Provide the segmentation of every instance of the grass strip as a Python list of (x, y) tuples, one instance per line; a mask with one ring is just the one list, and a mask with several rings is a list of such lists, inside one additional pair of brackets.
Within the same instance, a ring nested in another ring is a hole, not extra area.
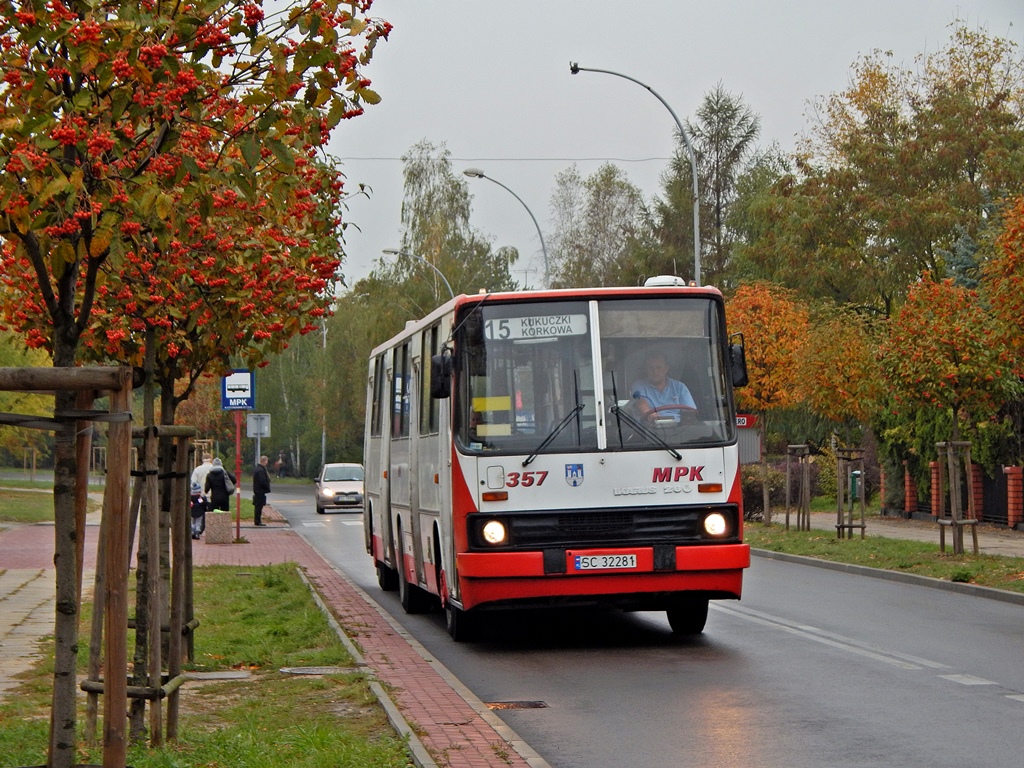
[[(179, 741), (155, 749), (133, 744), (127, 761), (135, 768), (175, 768), (194, 765), (215, 768), (407, 768), (410, 764), (405, 744), (394, 732), (362, 672), (300, 677), (278, 671), (285, 667), (318, 666), (347, 667), (354, 663), (316, 605), (292, 564), (242, 568), (222, 566), (195, 569), (196, 614), (201, 623), (196, 633), (196, 659), (185, 668), (192, 671), (245, 670), (251, 674), (246, 680), (188, 681), (181, 689)], [(44, 660), (22, 677), (19, 687), (0, 700), (0, 766), (44, 764), (52, 686), (52, 642), (42, 647)], [(80, 744), (78, 763), (101, 763), (102, 747)], [(80, 697), (79, 724), (84, 723), (85, 694)], [(80, 653), (80, 669), (85, 670), (85, 648)], [(89, 627), (88, 610), (84, 612), (82, 626)]]
[(1024, 593), (1024, 558), (981, 554), (954, 555), (940, 552), (938, 544), (901, 539), (867, 536), (863, 538), (838, 539), (834, 533), (822, 530), (800, 531), (793, 530), (787, 531), (780, 525), (766, 526), (760, 523), (747, 523), (744, 528), (745, 541), (755, 548), (925, 576), (949, 581), (969, 583), (1017, 592)]

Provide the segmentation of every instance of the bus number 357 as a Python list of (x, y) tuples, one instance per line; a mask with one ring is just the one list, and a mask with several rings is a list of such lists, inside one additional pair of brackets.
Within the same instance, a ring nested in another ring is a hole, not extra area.
[(507, 473), (505, 482), (507, 487), (515, 487), (520, 486), (524, 487), (539, 486), (543, 484), (549, 473), (546, 471), (541, 471), (531, 472), (522, 472), (524, 473), (514, 472)]

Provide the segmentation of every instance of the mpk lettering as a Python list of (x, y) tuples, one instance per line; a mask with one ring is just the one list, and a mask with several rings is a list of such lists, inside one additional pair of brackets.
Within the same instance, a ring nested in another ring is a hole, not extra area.
[(705, 467), (703, 466), (680, 466), (675, 468), (669, 467), (658, 467), (653, 469), (652, 482), (657, 483), (679, 482), (688, 479), (691, 481), (703, 481), (702, 473)]

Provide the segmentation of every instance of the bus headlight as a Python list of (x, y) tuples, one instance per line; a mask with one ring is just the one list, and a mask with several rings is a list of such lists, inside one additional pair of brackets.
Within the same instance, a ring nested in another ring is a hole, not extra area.
[(724, 515), (718, 512), (714, 512), (709, 514), (705, 517), (703, 522), (704, 530), (708, 535), (718, 537), (726, 533), (728, 527), (726, 519)]
[(490, 520), (484, 524), (481, 530), (482, 536), (485, 542), (492, 545), (499, 545), (507, 542), (507, 533), (505, 525), (501, 522), (497, 520)]

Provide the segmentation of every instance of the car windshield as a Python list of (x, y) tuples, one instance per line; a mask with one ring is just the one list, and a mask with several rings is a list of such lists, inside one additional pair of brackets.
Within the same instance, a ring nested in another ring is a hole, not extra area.
[(345, 481), (363, 481), (363, 471), (362, 467), (325, 467), (323, 475), (323, 480), (328, 482)]
[(459, 322), (455, 415), (457, 440), (464, 451), (479, 453), (522, 453), (531, 461), (538, 454), (585, 450), (663, 450), (681, 447), (721, 445), (735, 438), (726, 379), (721, 303), (706, 296), (658, 295), (646, 297), (602, 297), (593, 301), (571, 300), (484, 304), (472, 308)]
[[(610, 405), (607, 440), (609, 449), (664, 445), (681, 446), (719, 443), (733, 439), (735, 427), (730, 412), (723, 354), (724, 342), (718, 303), (701, 298), (659, 298), (602, 301), (599, 309), (604, 401)], [(626, 415), (641, 424), (640, 429), (627, 422)]]
[(475, 308), (465, 320), (462, 335), (462, 372), (457, 393), (460, 441), (470, 450), (526, 453), (583, 448), (593, 450), (597, 447), (593, 362), (588, 303), (583, 300), (521, 304), (493, 304)]

